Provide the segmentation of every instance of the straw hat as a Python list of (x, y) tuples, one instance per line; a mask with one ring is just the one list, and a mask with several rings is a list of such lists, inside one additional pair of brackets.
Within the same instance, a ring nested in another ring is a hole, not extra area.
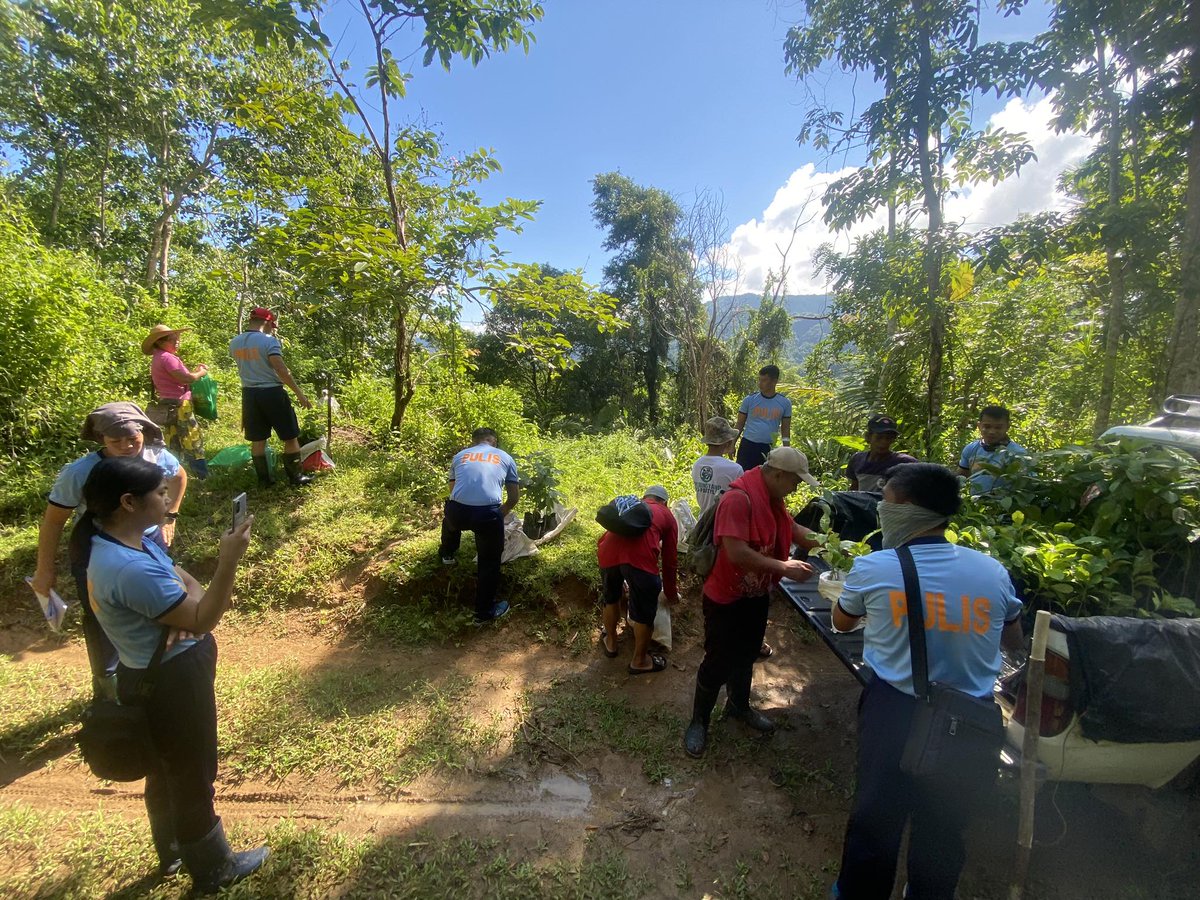
[(141, 346), (142, 352), (146, 355), (152, 355), (156, 344), (165, 337), (172, 335), (176, 335), (191, 330), (190, 328), (184, 328), (172, 329), (163, 324), (158, 324), (153, 327), (148, 335), (143, 341)]

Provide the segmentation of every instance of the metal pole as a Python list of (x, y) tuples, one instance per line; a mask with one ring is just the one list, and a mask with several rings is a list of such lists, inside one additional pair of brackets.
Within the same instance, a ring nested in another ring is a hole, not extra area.
[(327, 449), (331, 449), (332, 433), (332, 412), (333, 396), (332, 391), (333, 377), (331, 372), (327, 372), (327, 387), (326, 391), (327, 399)]
[(1016, 863), (1009, 892), (1009, 900), (1021, 900), (1026, 884), (1031, 856), (1037, 783), (1037, 770), (1046, 647), (1051, 616), (1048, 611), (1040, 610), (1036, 614), (1031, 651), (1026, 672), (1026, 691), (1025, 722), (1020, 773), (1019, 823)]

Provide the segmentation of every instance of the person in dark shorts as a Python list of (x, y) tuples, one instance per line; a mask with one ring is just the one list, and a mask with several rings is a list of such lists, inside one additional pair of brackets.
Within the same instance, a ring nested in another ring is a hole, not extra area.
[[(660, 484), (646, 488), (642, 501), (651, 511), (651, 525), (637, 537), (627, 537), (606, 531), (598, 543), (597, 554), (601, 575), (604, 612), (603, 650), (609, 658), (617, 657), (616, 635), (619, 606), (625, 583), (629, 586), (629, 617), (633, 624), (635, 642), (633, 656), (627, 671), (632, 675), (659, 672), (666, 668), (665, 658), (648, 653), (660, 592), (665, 592), (668, 604), (678, 603), (678, 523), (667, 505), (668, 493)], [(659, 572), (660, 547), (661, 551), (661, 579)]]
[(252, 310), (245, 330), (230, 342), (229, 351), (236, 362), (242, 387), (242, 424), (245, 437), (251, 444), (251, 455), (260, 485), (267, 486), (273, 483), (266, 455), (266, 444), (272, 430), (284, 444), (284, 468), (290, 483), (297, 486), (308, 484), (312, 478), (303, 474), (301, 466), (298, 420), (284, 386), (291, 388), (302, 408), (311, 409), (312, 403), (296, 383), (283, 360), (281, 343), (275, 335), (278, 320), (270, 310), (258, 306)]

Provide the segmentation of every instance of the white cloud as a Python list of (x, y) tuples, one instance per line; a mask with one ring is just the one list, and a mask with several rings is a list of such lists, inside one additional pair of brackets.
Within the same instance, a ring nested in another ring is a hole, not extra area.
[[(788, 257), (788, 290), (793, 293), (823, 293), (828, 286), (816, 276), (812, 262), (813, 252), (822, 244), (831, 242), (839, 249), (848, 251), (855, 238), (886, 224), (886, 209), (879, 209), (873, 216), (844, 232), (832, 233), (824, 223), (821, 198), (828, 183), (854, 170), (850, 168), (824, 174), (808, 163), (791, 174), (761, 216), (737, 226), (731, 233), (729, 248), (741, 261), (743, 276), (740, 291), (760, 291), (768, 270), (779, 268), (782, 251), (792, 244)], [(1056, 134), (1049, 125), (1052, 112), (1048, 97), (1031, 104), (1015, 98), (990, 118), (990, 125), (1026, 135), (1038, 158), (1021, 169), (1020, 174), (994, 185), (987, 183), (961, 189), (946, 200), (946, 218), (968, 231), (1010, 223), (1020, 215), (1067, 208), (1068, 199), (1056, 190), (1059, 174), (1082, 161), (1093, 145), (1093, 138), (1075, 133)]]

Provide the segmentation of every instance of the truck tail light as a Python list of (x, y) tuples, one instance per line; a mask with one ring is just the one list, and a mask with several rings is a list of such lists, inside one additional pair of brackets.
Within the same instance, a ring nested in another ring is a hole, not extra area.
[[(1068, 727), (1074, 714), (1074, 708), (1071, 700), (1068, 659), (1048, 649), (1045, 663), (1040, 731), (1041, 737), (1053, 737), (1059, 735)], [(1017, 691), (1013, 719), (1025, 726), (1027, 692), (1024, 676)]]

